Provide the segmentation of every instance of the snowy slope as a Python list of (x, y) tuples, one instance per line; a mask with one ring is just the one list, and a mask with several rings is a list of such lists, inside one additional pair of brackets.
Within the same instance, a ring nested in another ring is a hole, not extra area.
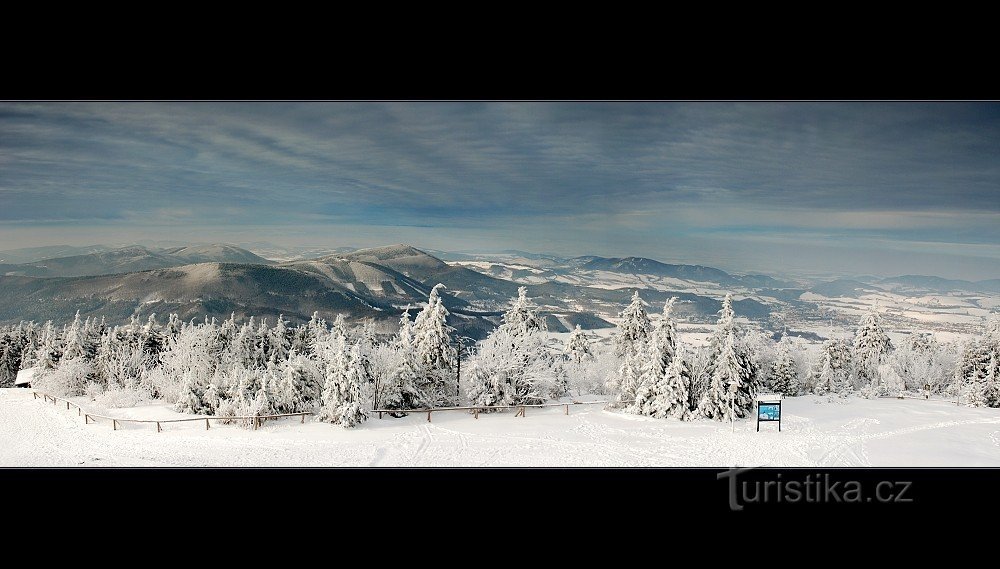
[[(529, 409), (524, 419), (509, 413), (483, 415), (477, 420), (461, 412), (437, 413), (430, 424), (422, 414), (399, 419), (373, 417), (357, 429), (347, 430), (327, 424), (295, 419), (269, 423), (258, 432), (220, 425), (206, 431), (200, 422), (165, 425), (161, 434), (152, 425), (129, 425), (115, 432), (107, 422), (85, 425), (75, 411), (33, 399), (28, 389), (0, 389), (0, 466), (555, 466), (676, 466), (699, 467), (764, 466), (1000, 466), (1000, 410), (959, 407), (948, 401), (852, 399), (843, 404), (811, 396), (786, 399), (782, 433), (769, 423), (757, 434), (753, 421), (739, 422), (733, 434), (729, 425), (704, 420), (687, 423), (618, 414), (593, 406), (572, 407), (567, 417), (561, 408)], [(163, 406), (114, 410), (116, 416), (169, 418), (177, 414)]]

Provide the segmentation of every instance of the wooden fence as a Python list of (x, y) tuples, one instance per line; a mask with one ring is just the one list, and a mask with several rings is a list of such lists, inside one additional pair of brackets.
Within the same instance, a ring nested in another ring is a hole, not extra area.
[(84, 417), (86, 425), (92, 421), (96, 423), (98, 419), (108, 420), (112, 422), (113, 430), (117, 430), (119, 425), (125, 423), (138, 423), (155, 424), (158, 432), (162, 432), (162, 423), (175, 423), (204, 421), (207, 431), (210, 427), (210, 421), (251, 421), (254, 430), (260, 427), (265, 420), (285, 417), (300, 416), (303, 424), (305, 416), (314, 414), (310, 412), (249, 416), (229, 416), (225, 417), (205, 416), (188, 418), (155, 420), (145, 419), (122, 419), (83, 411), (82, 407), (66, 399), (32, 391), (34, 399), (42, 398), (55, 404), (61, 401), (65, 403), (67, 409), (76, 408), (79, 415)]
[[(67, 409), (76, 408), (79, 415), (84, 417), (85, 424), (102, 419), (111, 421), (115, 431), (120, 423), (144, 423), (155, 424), (158, 432), (162, 432), (162, 424), (203, 421), (207, 431), (210, 427), (210, 421), (252, 421), (254, 431), (267, 420), (285, 417), (300, 416), (303, 424), (306, 416), (314, 413), (306, 412), (251, 416), (230, 416), (224, 417), (206, 416), (176, 419), (149, 420), (116, 418), (84, 411), (81, 406), (69, 400), (33, 391), (34, 399), (42, 398), (55, 404), (61, 402), (65, 403)], [(536, 404), (477, 406), (458, 406), (401, 410), (387, 409), (375, 409), (381, 420), (384, 414), (401, 413), (427, 413), (427, 422), (431, 422), (432, 412), (458, 411), (462, 410), (471, 412), (476, 420), (481, 411), (508, 409), (517, 409), (516, 417), (526, 417), (526, 408), (564, 407), (564, 414), (569, 415), (569, 406), (602, 404), (607, 405), (610, 401), (575, 401), (569, 402), (559, 402)]]

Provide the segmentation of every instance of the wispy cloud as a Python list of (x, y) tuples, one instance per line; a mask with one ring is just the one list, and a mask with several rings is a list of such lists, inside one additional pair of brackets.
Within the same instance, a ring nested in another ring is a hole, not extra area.
[(44, 220), (113, 225), (174, 224), (242, 231), (251, 226), (299, 226), (319, 239), (342, 227), (434, 228), (460, 242), (493, 232), (512, 243), (525, 234), (546, 242), (568, 243), (581, 253), (625, 241), (652, 246), (687, 237), (694, 248), (701, 237), (733, 238), (785, 234), (813, 237), (823, 234), (850, 244), (853, 233), (888, 243), (946, 242), (994, 245), (1000, 242), (1000, 106), (993, 104), (928, 103), (257, 103), (0, 103), (0, 222), (22, 227)]

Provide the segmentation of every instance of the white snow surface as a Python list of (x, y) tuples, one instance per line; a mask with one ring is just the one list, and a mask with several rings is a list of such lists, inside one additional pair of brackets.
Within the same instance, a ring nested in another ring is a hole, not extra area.
[[(528, 409), (524, 419), (509, 413), (481, 414), (478, 420), (462, 412), (439, 412), (429, 424), (424, 413), (400, 419), (372, 417), (355, 430), (296, 418), (270, 422), (256, 431), (218, 424), (206, 431), (202, 422), (164, 424), (160, 434), (153, 424), (129, 424), (114, 431), (108, 421), (85, 425), (75, 410), (34, 399), (30, 389), (0, 389), (0, 467), (94, 466), (200, 466), (223, 467), (312, 466), (544, 466), (549, 467), (628, 466), (744, 467), (761, 466), (1000, 466), (1000, 409), (968, 408), (947, 400), (849, 399), (844, 402), (813, 396), (784, 398), (782, 432), (777, 432), (777, 423), (762, 423), (758, 434), (753, 421), (739, 421), (733, 434), (729, 424), (705, 420), (684, 422), (627, 415), (603, 410), (600, 405), (572, 406), (567, 417), (562, 407)], [(111, 416), (162, 419), (185, 417), (162, 405), (109, 410)]]

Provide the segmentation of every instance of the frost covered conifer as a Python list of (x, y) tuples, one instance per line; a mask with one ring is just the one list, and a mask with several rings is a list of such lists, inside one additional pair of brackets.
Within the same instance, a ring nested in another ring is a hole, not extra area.
[(652, 377), (637, 390), (634, 403), (629, 409), (632, 413), (659, 418), (676, 418), (684, 420), (690, 419), (692, 415), (689, 406), (690, 373), (681, 352), (677, 351), (671, 359), (669, 364), (662, 375)]
[(350, 332), (346, 320), (346, 316), (342, 313), (338, 313), (331, 326), (329, 332), (332, 335), (343, 337), (346, 341), (350, 341)]
[(996, 353), (991, 353), (986, 375), (983, 380), (983, 400), (986, 406), (993, 407), (1000, 407), (1000, 370), (998, 370), (998, 359)]
[(269, 330), (267, 355), (268, 359), (279, 363), (289, 359), (293, 336), (293, 331), (288, 322), (281, 314), (278, 318), (274, 327)]
[(564, 349), (564, 354), (574, 363), (579, 364), (586, 360), (595, 358), (589, 340), (578, 323), (568, 339)]
[(62, 343), (51, 321), (47, 321), (43, 327), (40, 334), (38, 350), (35, 359), (35, 367), (40, 370), (51, 370), (56, 368), (62, 356)]
[(892, 345), (889, 337), (885, 330), (882, 318), (877, 306), (873, 306), (864, 316), (855, 335), (853, 346), (853, 358), (857, 380), (862, 386), (867, 385), (878, 379), (877, 375), (879, 368), (884, 363), (892, 349)]
[(537, 307), (527, 298), (527, 288), (522, 286), (518, 288), (518, 297), (514, 301), (509, 309), (503, 315), (504, 325), (516, 335), (521, 335), (526, 334), (532, 331), (540, 331), (545, 329), (544, 320), (540, 318), (537, 312)]
[(80, 317), (78, 310), (71, 325), (67, 328), (65, 336), (65, 344), (62, 355), (63, 360), (83, 359), (88, 361), (92, 360), (96, 354), (96, 350), (97, 346), (89, 331)]
[(348, 350), (344, 339), (339, 337), (334, 340), (338, 353), (328, 367), (322, 397), (322, 405), (317, 416), (318, 420), (338, 424), (346, 428), (353, 427), (367, 420), (366, 397), (368, 382), (361, 364), (360, 345), (356, 343)]
[(738, 345), (736, 338), (735, 313), (732, 307), (732, 296), (728, 293), (723, 301), (717, 328), (710, 341), (709, 363), (704, 371), (709, 379), (707, 389), (699, 402), (698, 411), (702, 416), (719, 420), (728, 421), (734, 416), (740, 418), (747, 416), (753, 406), (758, 387), (756, 380), (757, 371), (751, 359)]
[(853, 385), (850, 379), (851, 357), (851, 346), (844, 340), (827, 340), (823, 345), (821, 354), (816, 368), (813, 373), (813, 392), (818, 395), (836, 394), (847, 395), (852, 391)]
[(396, 364), (389, 374), (385, 383), (379, 391), (377, 404), (382, 408), (389, 409), (412, 409), (424, 407), (430, 403), (417, 387), (423, 375), (417, 360), (414, 348), (413, 325), (409, 317), (408, 307), (400, 319), (400, 327), (395, 344), (397, 358)]
[(618, 325), (618, 330), (614, 338), (615, 354), (623, 359), (627, 354), (634, 354), (642, 350), (642, 347), (648, 339), (650, 328), (650, 322), (642, 300), (636, 290), (630, 303), (619, 315), (621, 320)]
[(643, 365), (643, 381), (662, 377), (675, 356), (677, 349), (677, 338), (676, 325), (672, 317), (672, 309), (677, 297), (671, 297), (665, 304), (661, 318), (653, 325), (645, 350)]
[(786, 336), (778, 343), (776, 359), (772, 362), (770, 370), (770, 389), (783, 395), (790, 396), (797, 395), (799, 388), (796, 363), (791, 353), (789, 343)]
[(535, 307), (525, 296), (526, 289), (521, 287), (518, 298), (513, 301), (511, 307), (504, 315), (504, 324), (498, 327), (480, 345), (471, 366), (468, 396), (473, 404), (486, 406), (542, 403), (547, 397), (563, 395), (565, 388), (564, 371), (545, 350), (543, 334), (544, 327)]
[(455, 331), (447, 322), (448, 313), (438, 292), (445, 285), (439, 284), (433, 287), (429, 296), (427, 305), (415, 318), (412, 330), (414, 350), (420, 376), (417, 380), (416, 387), (429, 404), (436, 405), (446, 405), (455, 402), (455, 375), (453, 370), (458, 353), (453, 345), (451, 334)]
[(288, 413), (311, 411), (320, 400), (323, 384), (318, 376), (319, 372), (314, 361), (307, 357), (292, 351), (287, 359), (278, 364), (277, 374), (280, 379), (276, 391), (280, 394), (278, 398), (283, 409)]

